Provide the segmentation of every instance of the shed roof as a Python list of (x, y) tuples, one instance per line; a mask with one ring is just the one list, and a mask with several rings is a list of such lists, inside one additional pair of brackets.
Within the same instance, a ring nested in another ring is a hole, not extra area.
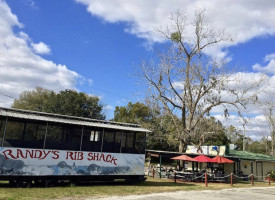
[(274, 161), (275, 163), (275, 157), (274, 157), (267, 155), (256, 153), (249, 152), (245, 151), (229, 150), (229, 153), (225, 156), (228, 157), (236, 158), (241, 159), (248, 160), (265, 161)]
[[(260, 161), (275, 162), (275, 157), (270, 156), (262, 154), (254, 153), (245, 151), (229, 150), (228, 154), (224, 155), (224, 157), (231, 159), (236, 159), (251, 160)], [(146, 149), (147, 154), (148, 153), (161, 155), (164, 157), (172, 157), (185, 154), (193, 157), (194, 156), (198, 156), (199, 154), (184, 153), (167, 151), (155, 150), (150, 150)], [(209, 155), (207, 156), (213, 157), (213, 155)]]
[(20, 119), (27, 119), (41, 121), (53, 122), (58, 123), (69, 124), (86, 126), (93, 127), (107, 128), (114, 129), (131, 131), (142, 132), (150, 132), (152, 131), (142, 128), (141, 127), (141, 126), (137, 124), (124, 123), (109, 121), (101, 120), (86, 118), (72, 116), (62, 115), (50, 113), (31, 111), (18, 109), (6, 108), (0, 107), (0, 116), (8, 117), (12, 117)]

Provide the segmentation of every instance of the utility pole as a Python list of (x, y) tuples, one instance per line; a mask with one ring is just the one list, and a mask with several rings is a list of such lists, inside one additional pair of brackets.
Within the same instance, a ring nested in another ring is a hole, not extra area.
[(245, 125), (243, 125), (244, 132), (243, 139), (243, 151), (245, 151), (245, 146), (246, 132)]
[(243, 120), (243, 131), (244, 129), (243, 136), (243, 151), (245, 151), (246, 139), (246, 127), (245, 127), (248, 122), (248, 119), (247, 121), (244, 117)]

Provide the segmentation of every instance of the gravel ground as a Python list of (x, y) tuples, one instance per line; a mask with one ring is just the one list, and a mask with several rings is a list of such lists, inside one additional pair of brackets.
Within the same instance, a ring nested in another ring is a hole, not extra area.
[(213, 190), (191, 191), (184, 191), (164, 193), (160, 193), (144, 195), (134, 195), (126, 196), (120, 197), (122, 196), (116, 196), (104, 198), (84, 198), (87, 200), (202, 200), (243, 200), (241, 199), (248, 200), (271, 200), (275, 199), (275, 187), (255, 187), (251, 188), (241, 188), (233, 189)]

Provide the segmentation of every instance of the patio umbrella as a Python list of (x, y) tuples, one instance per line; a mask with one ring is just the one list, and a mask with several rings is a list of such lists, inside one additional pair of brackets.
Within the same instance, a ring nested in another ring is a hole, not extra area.
[(200, 155), (194, 158), (197, 162), (203, 163), (207, 162), (212, 163), (216, 161), (214, 161), (210, 158), (204, 155)]
[[(200, 165), (200, 169), (202, 169), (202, 163), (213, 163), (215, 162), (210, 158), (204, 155), (200, 155), (194, 158), (197, 162), (201, 163)], [(212, 173), (213, 169), (211, 166), (211, 171)]]
[(179, 160), (188, 161), (192, 162), (196, 162), (198, 160), (194, 160), (196, 159), (190, 157), (186, 155), (179, 155), (181, 156), (177, 156), (170, 159)]
[(222, 156), (215, 156), (217, 157), (211, 159), (214, 161), (216, 162), (214, 163), (233, 163), (235, 162)]
[[(179, 155), (181, 156), (177, 156), (170, 159), (178, 160), (182, 160), (183, 162), (183, 167), (185, 165), (185, 163), (184, 165), (185, 161), (190, 162), (196, 162), (196, 160), (186, 155)], [(192, 165), (193, 167), (193, 164)]]

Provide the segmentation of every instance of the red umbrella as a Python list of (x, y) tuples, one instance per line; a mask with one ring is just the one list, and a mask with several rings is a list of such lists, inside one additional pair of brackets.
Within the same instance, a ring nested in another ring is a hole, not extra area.
[(194, 158), (197, 162), (201, 162), (202, 163), (207, 162), (212, 163), (216, 161), (214, 161), (210, 158), (204, 155), (200, 155)]
[(221, 156), (216, 156), (216, 157), (212, 159), (215, 163), (234, 163), (234, 161), (233, 161)]
[(190, 157), (186, 155), (181, 155), (176, 157), (170, 158), (176, 160), (191, 161), (189, 162), (193, 161), (195, 162), (198, 160), (194, 160), (196, 159)]

